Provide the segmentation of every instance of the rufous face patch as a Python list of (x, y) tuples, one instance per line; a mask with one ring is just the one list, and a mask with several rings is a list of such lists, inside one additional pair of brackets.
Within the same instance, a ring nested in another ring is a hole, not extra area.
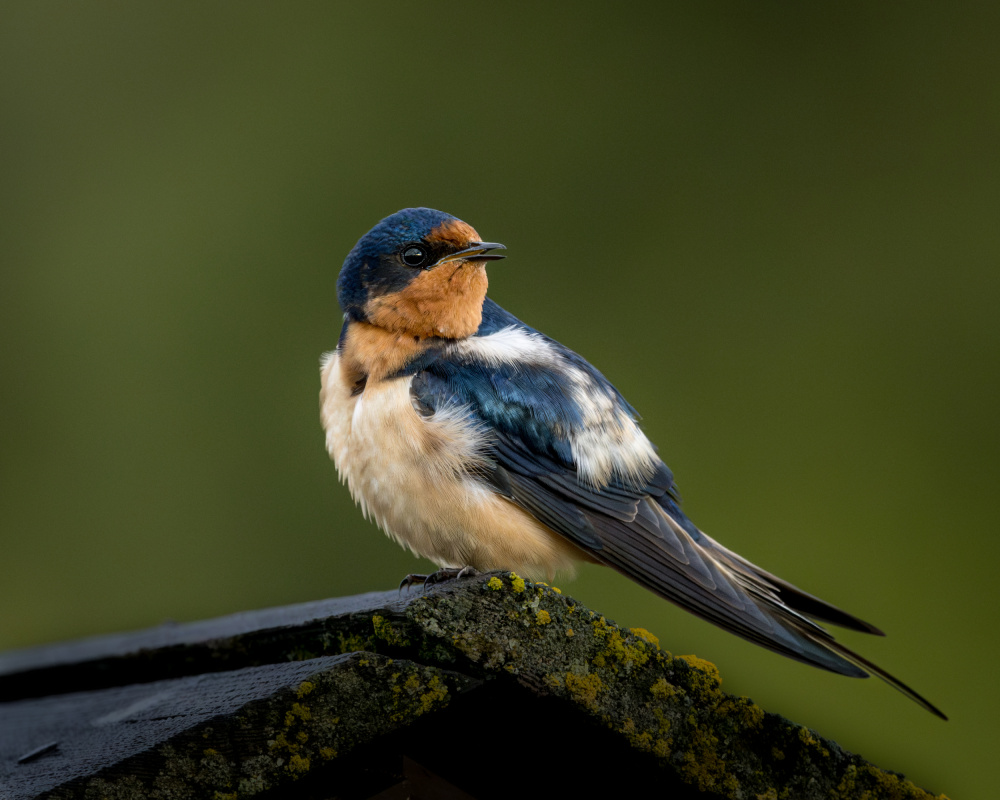
[[(373, 324), (391, 331), (423, 338), (432, 337), (456, 339), (473, 335), (481, 325), (483, 304), (489, 282), (483, 263), (474, 261), (455, 261), (441, 264), (429, 270), (417, 274), (403, 290), (371, 298), (365, 308), (366, 318)], [(459, 223), (470, 230), (469, 226)]]
[(426, 238), (428, 242), (438, 242), (446, 244), (458, 249), (464, 249), (472, 242), (482, 241), (479, 235), (473, 227), (458, 219), (450, 219), (432, 229)]

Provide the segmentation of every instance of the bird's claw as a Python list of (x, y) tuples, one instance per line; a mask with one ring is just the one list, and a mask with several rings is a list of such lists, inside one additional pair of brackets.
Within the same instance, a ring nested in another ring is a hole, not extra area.
[(411, 573), (406, 575), (400, 582), (398, 587), (400, 592), (415, 585), (424, 585), (430, 576), (425, 574), (415, 574)]
[(425, 582), (425, 586), (440, 583), (447, 582), (452, 580), (475, 576), (479, 574), (478, 570), (470, 566), (465, 566), (461, 568), (442, 568), (428, 576)]
[(460, 568), (442, 568), (431, 574), (409, 574), (404, 577), (398, 586), (400, 592), (413, 586), (419, 584), (425, 587), (467, 577), (472, 577), (481, 573), (470, 565)]

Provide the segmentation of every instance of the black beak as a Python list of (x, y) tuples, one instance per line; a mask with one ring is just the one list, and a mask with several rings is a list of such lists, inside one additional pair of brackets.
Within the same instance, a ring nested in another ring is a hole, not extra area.
[(477, 242), (472, 242), (467, 248), (448, 255), (441, 259), (438, 264), (459, 260), (478, 261), (491, 261), (506, 258), (501, 254), (491, 252), (493, 251), (506, 249), (504, 245), (499, 243)]

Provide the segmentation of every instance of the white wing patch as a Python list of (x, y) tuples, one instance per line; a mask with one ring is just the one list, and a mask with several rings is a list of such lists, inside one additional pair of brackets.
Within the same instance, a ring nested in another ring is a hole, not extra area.
[(559, 349), (543, 336), (514, 326), (509, 326), (487, 336), (474, 336), (455, 343), (450, 349), (451, 353), (492, 366), (507, 366), (530, 365), (543, 368), (558, 376), (567, 389), (567, 395), (576, 406), (583, 420), (583, 425), (562, 432), (568, 438), (581, 483), (594, 487), (605, 486), (615, 476), (633, 485), (640, 484), (652, 474), (658, 461), (655, 449), (627, 410), (621, 405), (613, 391), (567, 359)]
[(487, 336), (476, 336), (457, 341), (449, 348), (449, 352), (475, 360), (481, 361), (491, 366), (526, 364), (535, 364), (545, 366), (555, 366), (559, 359), (557, 351), (541, 336), (513, 326), (509, 326)]

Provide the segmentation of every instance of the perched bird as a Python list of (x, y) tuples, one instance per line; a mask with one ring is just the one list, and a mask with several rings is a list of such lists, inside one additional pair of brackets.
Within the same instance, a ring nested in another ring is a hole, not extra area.
[(338, 281), (338, 297), (345, 319), (337, 348), (322, 359), (321, 417), (328, 451), (357, 504), (393, 539), (443, 568), (514, 569), (530, 575), (551, 574), (581, 560), (607, 564), (662, 597), (745, 639), (807, 664), (857, 678), (875, 674), (942, 719), (936, 707), (893, 676), (835, 641), (815, 620), (881, 636), (879, 629), (801, 590), (725, 548), (696, 527), (681, 510), (672, 475), (636, 422), (637, 413), (600, 372), (582, 357), (530, 327), (487, 298), (486, 262), (501, 258), (502, 244), (484, 242), (473, 227), (447, 213), (414, 207), (389, 215), (358, 241), (345, 260)]

